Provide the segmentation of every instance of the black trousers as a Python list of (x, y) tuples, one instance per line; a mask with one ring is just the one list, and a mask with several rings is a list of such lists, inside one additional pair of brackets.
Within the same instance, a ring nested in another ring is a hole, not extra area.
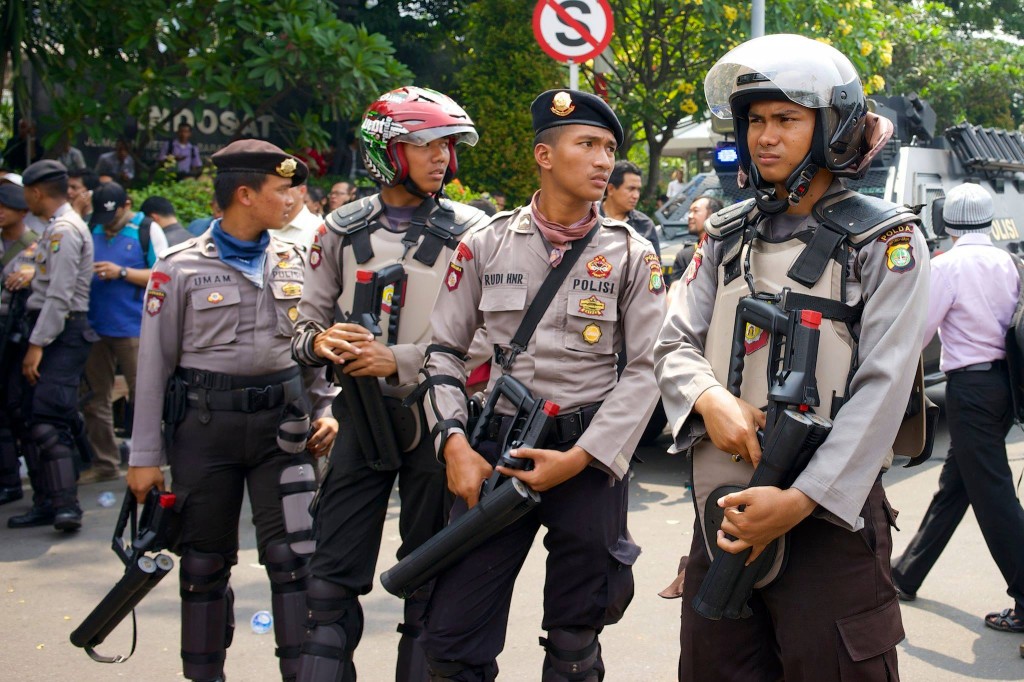
[(950, 448), (939, 478), (939, 487), (930, 504), (920, 528), (894, 569), (894, 576), (900, 587), (910, 592), (916, 592), (939, 557), (970, 505), (973, 510), (989, 550), (1007, 584), (1007, 592), (1016, 602), (1016, 609), (1024, 613), (1024, 510), (1016, 497), (1004, 441), (1012, 424), (1009, 382), (1005, 369), (996, 368), (985, 372), (960, 372), (949, 375), (946, 390), (946, 410), (951, 440)]
[(890, 574), (892, 512), (880, 482), (875, 482), (861, 512), (865, 526), (856, 533), (811, 515), (790, 532), (787, 565), (775, 583), (754, 592), (748, 603), (754, 615), (744, 619), (709, 620), (698, 614), (691, 605), (711, 564), (697, 525), (685, 570), (681, 610), (679, 680), (683, 682), (885, 682), (899, 682), (896, 645), (904, 636), (899, 605)]
[[(11, 488), (21, 488), (20, 465), (18, 457), (22, 455), (23, 445), (30, 442), (29, 430), (25, 422), (22, 402), (24, 393), (27, 386), (21, 372), (21, 365), (26, 348), (24, 344), (16, 344), (8, 342), (0, 359), (0, 487)], [(41, 504), (45, 501), (40, 497), (41, 488), (37, 475), (38, 463), (27, 457), (33, 486), (37, 496), (36, 502)]]
[[(547, 552), (542, 629), (581, 627), (601, 631), (604, 626), (620, 620), (633, 596), (632, 566), (641, 550), (629, 536), (626, 525), (629, 480), (612, 481), (609, 474), (589, 466), (579, 474), (541, 495), (541, 505), (478, 547), (436, 579), (428, 608), (425, 633), (420, 640), (428, 656), (436, 660), (458, 661), (469, 666), (490, 666), (503, 649), (514, 584), (541, 525), (548, 529), (543, 542)], [(493, 463), (497, 460), (496, 443), (483, 443), (479, 451)], [(452, 509), (453, 520), (468, 510), (461, 498)]]
[(203, 424), (197, 409), (189, 407), (183, 420), (176, 429), (174, 442), (169, 452), (174, 491), (177, 496), (182, 520), (181, 549), (223, 555), (230, 566), (236, 564), (239, 545), (239, 519), (245, 486), (248, 486), (260, 560), (262, 564), (267, 543), (285, 538), (285, 530), (278, 488), (281, 470), (292, 462), (292, 456), (281, 451), (276, 442), (277, 429), (281, 416), (280, 408), (251, 413), (211, 411), (209, 423)]
[(396, 556), (401, 560), (444, 527), (450, 502), (445, 471), (436, 458), (429, 437), (424, 437), (412, 451), (403, 454), (401, 468), (395, 471), (377, 471), (369, 467), (352, 428), (348, 426), (350, 419), (346, 410), (336, 404), (337, 414), (341, 427), (331, 455), (330, 465), (320, 490), (320, 501), (315, 522), (317, 527), (317, 548), (311, 560), (311, 573), (316, 577), (336, 583), (361, 595), (371, 591), (391, 492), (397, 479), (401, 503), (399, 526), (402, 543)]

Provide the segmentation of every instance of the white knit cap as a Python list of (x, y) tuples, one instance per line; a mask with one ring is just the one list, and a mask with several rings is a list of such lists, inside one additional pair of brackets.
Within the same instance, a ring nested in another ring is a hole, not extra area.
[(989, 234), (994, 213), (993, 203), (991, 195), (979, 185), (974, 183), (964, 183), (951, 190), (946, 197), (943, 208), (943, 220), (946, 232), (950, 235), (959, 237), (970, 233)]

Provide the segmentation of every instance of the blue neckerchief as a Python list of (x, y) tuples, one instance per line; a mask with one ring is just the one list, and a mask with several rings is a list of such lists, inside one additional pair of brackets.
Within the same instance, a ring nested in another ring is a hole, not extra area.
[(239, 271), (247, 279), (259, 288), (263, 288), (264, 268), (266, 257), (266, 249), (270, 240), (269, 232), (264, 231), (257, 242), (251, 242), (240, 240), (226, 233), (222, 228), (220, 219), (216, 219), (213, 223), (211, 236), (218, 250), (218, 258), (231, 267)]

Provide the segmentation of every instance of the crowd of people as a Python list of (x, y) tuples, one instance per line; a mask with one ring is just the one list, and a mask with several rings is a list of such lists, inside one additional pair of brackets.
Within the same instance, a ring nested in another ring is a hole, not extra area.
[[(904, 635), (898, 601), (912, 598), (967, 505), (972, 503), (1016, 604), (984, 619), (989, 628), (1024, 633), (1024, 564), (1019, 555), (1024, 511), (1003, 524), (1015, 502), (1001, 438), (1009, 427), (1004, 337), (1021, 283), (1007, 258), (977, 259), (992, 221), (991, 197), (970, 187), (951, 195), (943, 213), (957, 245), (932, 267), (920, 220), (912, 211), (846, 189), (892, 134), (892, 125), (869, 111), (851, 61), (829, 45), (796, 36), (769, 36), (738, 45), (713, 66), (704, 85), (711, 112), (734, 120), (741, 166), (755, 196), (731, 207), (701, 196), (690, 207), (690, 230), (699, 240), (676, 267), (684, 273), (668, 296), (654, 221), (636, 209), (643, 177), (637, 165), (614, 159), (624, 131), (611, 106), (593, 94), (563, 89), (540, 93), (530, 107), (539, 188), (526, 204), (506, 211), (500, 192), (476, 206), (450, 201), (442, 191), (456, 174), (458, 147), (479, 143), (475, 122), (459, 104), (440, 92), (411, 86), (384, 93), (366, 109), (356, 140), (373, 192), (339, 181), (325, 195), (308, 186), (308, 164), (265, 140), (237, 140), (216, 152), (212, 216), (182, 227), (168, 198), (153, 196), (135, 209), (123, 185), (135, 172), (120, 148), (100, 160), (106, 177), (47, 158), (0, 182), (0, 320), (0, 504), (21, 500), (20, 457), (28, 466), (32, 505), (7, 525), (77, 531), (83, 522), (76, 486), (120, 477), (121, 457), (111, 411), (115, 373), (124, 375), (132, 411), (127, 485), (141, 502), (151, 489), (173, 488), (180, 533), (181, 655), (185, 679), (221, 681), (234, 626), (231, 572), (238, 559), (240, 509), (246, 488), (252, 505), (258, 555), (270, 581), (280, 675), (287, 682), (351, 682), (364, 621), (360, 599), (372, 589), (392, 488), (400, 487), (400, 561), (507, 485), (534, 501), (514, 520), (488, 534), (405, 600), (395, 679), (474, 682), (496, 680), (517, 577), (541, 527), (546, 531), (541, 680), (597, 682), (607, 675), (600, 641), (630, 606), (638, 547), (627, 528), (628, 486), (635, 449), (660, 396), (671, 426), (672, 452), (684, 452), (697, 509), (693, 539), (670, 596), (681, 596), (680, 680), (898, 680), (896, 646)], [(923, 457), (922, 414), (906, 411), (923, 342), (937, 329), (951, 340), (964, 331), (964, 305), (986, 310), (987, 345), (948, 344), (943, 357), (951, 397), (965, 410), (929, 518), (895, 572), (890, 568), (894, 516), (881, 481), (895, 454)], [(731, 556), (752, 587), (717, 606), (703, 588)], [(201, 164), (184, 125), (162, 152), (185, 178)], [(787, 428), (818, 434), (800, 465), (785, 461), (776, 443)], [(981, 279), (999, 276), (1006, 291), (977, 306)], [(526, 429), (521, 407), (542, 404), (546, 429)], [(782, 341), (799, 369), (782, 374), (773, 365)], [(308, 509), (283, 500), (317, 490)], [(984, 445), (989, 457), (971, 464), (966, 449)], [(315, 459), (330, 463), (315, 481)]]

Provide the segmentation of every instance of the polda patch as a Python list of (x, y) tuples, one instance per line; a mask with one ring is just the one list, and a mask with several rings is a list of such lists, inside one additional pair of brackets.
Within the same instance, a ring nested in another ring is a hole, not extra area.
[(644, 256), (644, 261), (648, 266), (650, 270), (650, 274), (648, 286), (649, 290), (653, 293), (659, 293), (664, 290), (664, 282), (662, 274), (661, 262), (656, 254), (650, 253)]
[(445, 284), (449, 292), (455, 291), (458, 287), (461, 281), (463, 274), (463, 269), (452, 261), (449, 265), (445, 278)]
[(893, 238), (886, 242), (886, 266), (889, 271), (897, 273), (907, 272), (913, 269), (916, 265), (910, 236)]
[(157, 289), (150, 289), (146, 296), (145, 307), (147, 314), (151, 316), (155, 316), (160, 313), (164, 303), (166, 293)]

